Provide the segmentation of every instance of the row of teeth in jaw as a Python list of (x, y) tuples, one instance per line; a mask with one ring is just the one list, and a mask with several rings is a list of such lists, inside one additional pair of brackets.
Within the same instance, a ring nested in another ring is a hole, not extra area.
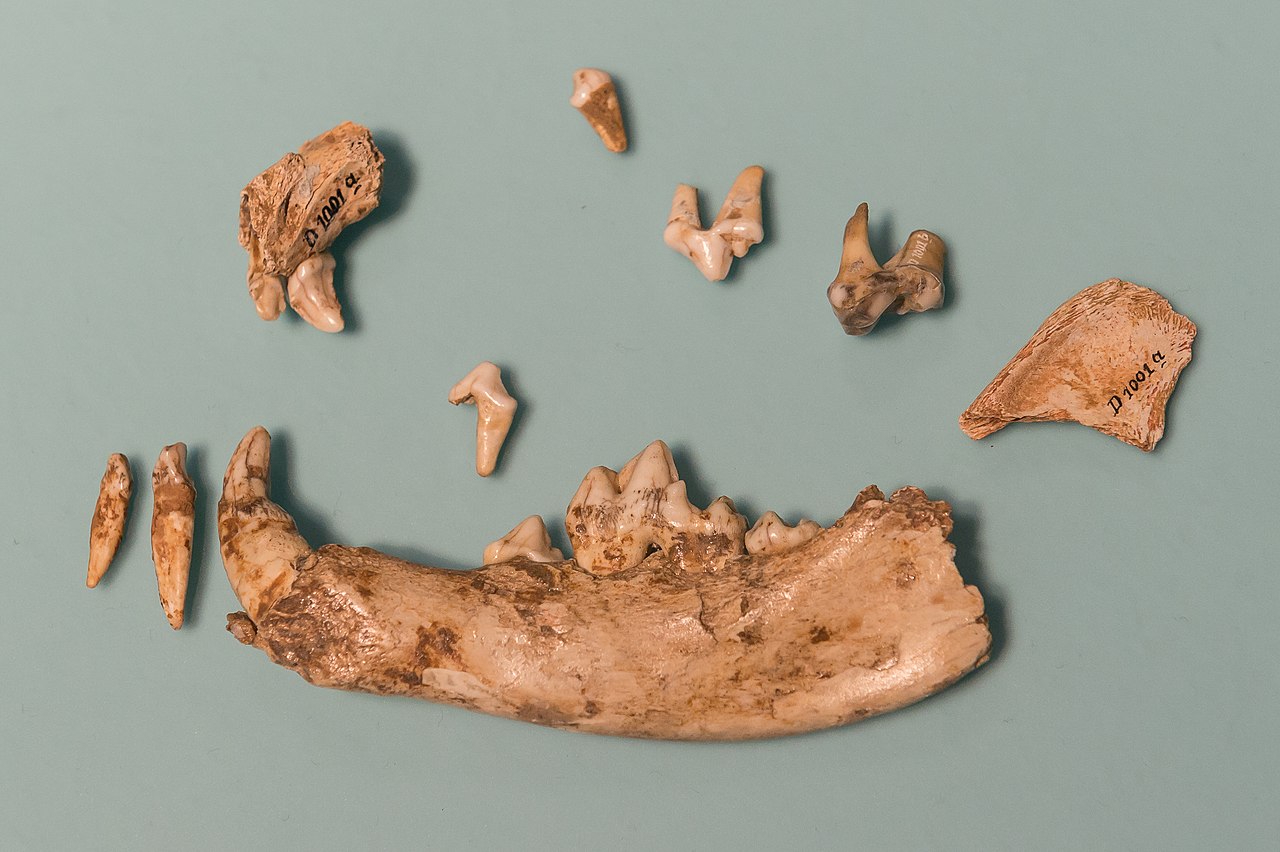
[[(746, 520), (727, 497), (719, 497), (702, 511), (689, 501), (685, 482), (680, 479), (667, 444), (657, 440), (617, 472), (598, 466), (587, 474), (567, 510), (565, 525), (579, 567), (596, 574), (611, 574), (638, 565), (653, 551), (663, 551), (684, 570), (714, 570), (727, 558), (735, 555), (773, 553), (788, 550), (816, 536), (823, 529), (814, 521), (802, 520), (792, 528), (772, 511), (766, 513), (747, 531)], [(564, 553), (553, 547), (541, 516), (530, 516), (484, 550), (484, 563), (489, 564), (519, 557), (541, 562), (562, 561)]]

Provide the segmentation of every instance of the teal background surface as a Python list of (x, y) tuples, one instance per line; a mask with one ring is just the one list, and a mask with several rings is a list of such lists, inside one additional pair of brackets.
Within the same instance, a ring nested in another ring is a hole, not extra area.
[[(8, 4), (0, 15), (0, 298), (0, 434), (5, 474), (0, 496), (0, 847), (7, 849), (1272, 849), (1280, 832), (1276, 413), (1277, 44), (1280, 5), (1002, 2), (440, 4), (227, 3)], [(276, 435), (275, 494), (313, 544), (342, 541), (455, 568), (477, 564), (484, 545), (533, 512), (557, 529), (581, 476), (596, 463), (617, 467), (655, 437), (670, 442), (696, 501), (728, 493), (752, 519), (768, 508), (831, 523), (865, 484), (920, 486), (955, 505), (959, 568), (988, 598), (996, 644), (991, 663), (950, 690), (903, 711), (836, 731), (752, 744), (667, 744), (570, 734), (415, 701), (316, 689), (223, 632), (224, 614), (238, 609), (216, 553), (214, 510), (223, 468), (241, 434), (260, 422)], [(1200, 326), (1192, 363), (1173, 394), (1166, 436), (1152, 455), (1075, 424), (1018, 426), (973, 443), (955, 419), (1052, 309), (1080, 289), (1112, 276), (1154, 287)], [(346, 118), (367, 124), (387, 156), (384, 206), (336, 244), (347, 332), (327, 337), (289, 314), (271, 325), (257, 319), (243, 283), (246, 256), (236, 241), (238, 190), (286, 151)], [(869, 201), (873, 246), (886, 258), (915, 227), (940, 233), (949, 248), (944, 309), (885, 322), (865, 339), (845, 337), (825, 301), (846, 218)], [(710, 284), (660, 239), (675, 184), (694, 183), (712, 215), (739, 169), (765, 166), (766, 238), (722, 284)], [(158, 604), (149, 552), (150, 468), (163, 444), (185, 440), (201, 497), (187, 627), (171, 633)], [(446, 404), (448, 387), (481, 358), (506, 365), (522, 413), (494, 478), (473, 474), (473, 413)], [(106, 456), (128, 453), (138, 485), (124, 547), (102, 587), (83, 588), (88, 523)], [(573, 68), (606, 67), (621, 87), (632, 149), (612, 156), (568, 104)]]

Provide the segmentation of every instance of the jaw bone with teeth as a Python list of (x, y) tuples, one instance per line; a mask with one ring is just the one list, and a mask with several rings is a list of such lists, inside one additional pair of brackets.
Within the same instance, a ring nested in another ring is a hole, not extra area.
[(245, 612), (229, 615), (229, 631), (318, 686), (421, 697), (510, 718), (593, 733), (689, 740), (727, 740), (779, 736), (839, 725), (904, 706), (944, 688), (985, 661), (990, 642), (981, 594), (963, 582), (952, 561), (950, 508), (912, 487), (887, 498), (875, 487), (866, 488), (840, 520), (753, 554), (744, 551), (744, 520), (725, 499), (701, 511), (689, 503), (665, 445), (658, 441), (618, 472), (598, 467), (588, 475), (569, 509), (566, 525), (578, 554), (566, 561), (550, 544), (540, 520), (528, 519), (486, 551), (486, 560), (502, 559), (469, 572), (415, 565), (370, 549), (328, 545), (312, 550), (287, 514), (266, 495), (270, 437), (259, 427), (245, 436), (230, 462), (217, 515), (224, 567)]

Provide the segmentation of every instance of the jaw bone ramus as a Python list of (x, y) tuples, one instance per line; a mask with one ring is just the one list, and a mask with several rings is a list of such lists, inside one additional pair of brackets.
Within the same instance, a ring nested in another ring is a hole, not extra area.
[(836, 726), (904, 706), (940, 690), (985, 661), (990, 642), (981, 594), (963, 582), (954, 565), (949, 506), (906, 487), (887, 499), (875, 486), (865, 489), (841, 519), (807, 538), (760, 553), (745, 552), (745, 520), (724, 497), (703, 511), (690, 504), (665, 445), (657, 441), (618, 473), (600, 467), (589, 473), (568, 511), (566, 526), (578, 559), (555, 560), (559, 553), (536, 547), (541, 559), (518, 554), (470, 572), (424, 567), (367, 549), (330, 545), (311, 550), (286, 512), (266, 497), (270, 437), (259, 427), (246, 435), (230, 461), (218, 512), (219, 539), (228, 577), (245, 611), (228, 616), (232, 634), (319, 686), (419, 697), (531, 722), (594, 733), (673, 739), (724, 740), (770, 737)]

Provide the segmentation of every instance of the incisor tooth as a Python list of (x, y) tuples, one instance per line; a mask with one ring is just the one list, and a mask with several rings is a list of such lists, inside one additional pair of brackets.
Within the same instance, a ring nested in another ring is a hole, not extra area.
[(507, 391), (502, 382), (500, 370), (495, 364), (485, 361), (475, 367), (451, 389), (448, 399), (451, 404), (473, 404), (477, 406), (476, 469), (479, 476), (488, 476), (493, 472), (500, 451), (512, 424), (518, 403)]
[(811, 520), (803, 519), (793, 527), (787, 524), (774, 511), (768, 511), (758, 520), (745, 535), (745, 547), (749, 554), (777, 553), (789, 550), (813, 538), (822, 530), (821, 526)]
[(185, 601), (191, 560), (194, 519), (195, 488), (185, 469), (187, 447), (180, 442), (162, 449), (152, 476), (154, 503), (152, 526), (152, 553), (161, 603), (171, 627), (176, 630), (181, 627), (184, 619)]
[(627, 139), (615, 86), (609, 74), (601, 70), (592, 68), (580, 68), (573, 73), (574, 90), (569, 103), (587, 119), (609, 151), (619, 153), (627, 149)]
[(541, 515), (530, 515), (504, 536), (488, 545), (483, 551), (483, 564), (490, 564), (508, 561), (518, 557), (537, 562), (549, 562), (562, 561), (564, 557), (562, 551), (551, 546), (549, 534)]
[(100, 484), (100, 490), (91, 522), (87, 579), (86, 583), (89, 588), (95, 588), (109, 568), (120, 544), (125, 527), (132, 490), (132, 479), (127, 458), (122, 454), (117, 453), (110, 456)]
[(763, 239), (761, 188), (764, 171), (761, 166), (750, 166), (738, 175), (710, 229), (702, 230), (695, 187), (679, 184), (673, 197), (669, 219), (664, 232), (664, 242), (671, 248), (689, 258), (708, 280), (719, 281), (727, 277), (733, 257), (743, 257), (750, 247)]
[(302, 318), (314, 327), (322, 331), (334, 333), (343, 331), (344, 323), (340, 306), (333, 287), (333, 276), (336, 264), (332, 255), (324, 251), (301, 262), (288, 278), (289, 303)]

